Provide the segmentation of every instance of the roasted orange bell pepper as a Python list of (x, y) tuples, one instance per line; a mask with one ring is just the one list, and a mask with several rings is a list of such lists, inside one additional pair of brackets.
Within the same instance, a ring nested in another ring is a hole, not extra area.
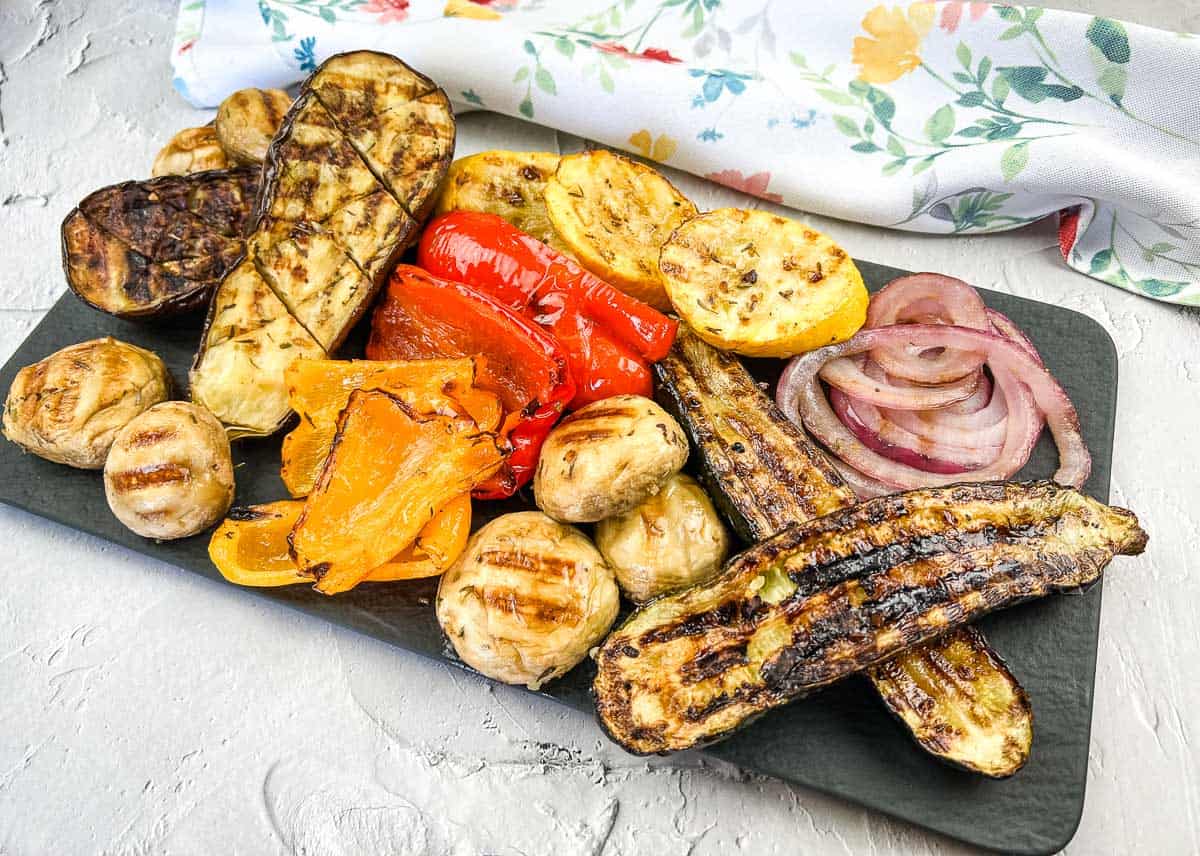
[[(304, 500), (283, 500), (265, 504), (232, 509), (228, 518), (214, 532), (210, 540), (209, 555), (215, 565), (228, 582), (251, 587), (276, 587), (297, 584), (313, 584), (313, 576), (302, 574), (289, 553), (288, 537), (304, 507)], [(437, 576), (449, 568), (463, 551), (469, 538), (471, 522), (471, 503), (468, 494), (461, 494), (449, 503), (422, 529), (415, 542), (369, 573), (363, 581), (380, 582)]]
[(475, 489), (474, 496), (484, 499), (508, 497), (532, 478), (543, 441), (575, 394), (565, 350), (553, 337), (494, 300), (460, 283), (443, 280), (415, 267), (400, 264), (393, 273), (386, 294), (372, 317), (372, 331), (365, 353), (372, 360), (422, 359), (473, 356), (480, 360), (475, 384), (498, 395), (507, 413), (501, 432), (510, 446), (504, 465), (492, 478)]
[(310, 359), (294, 360), (285, 373), (289, 404), (299, 415), (299, 424), (283, 439), (281, 477), (292, 496), (306, 496), (311, 491), (333, 441), (338, 417), (354, 389), (382, 389), (398, 396), (420, 413), (455, 415), (467, 413), (484, 432), (498, 430), (502, 416), (501, 403), (495, 394), (474, 386), (477, 370), (475, 361), (468, 358), (391, 361)]
[(456, 496), (471, 490), (491, 476), (504, 461), (494, 435), (479, 431), (472, 419), (420, 415), (396, 396), (379, 390), (355, 390), (338, 420), (337, 435), (316, 484), (289, 536), (290, 552), (301, 572), (317, 578), (316, 590), (332, 595), (354, 586), (416, 539), (423, 527)]

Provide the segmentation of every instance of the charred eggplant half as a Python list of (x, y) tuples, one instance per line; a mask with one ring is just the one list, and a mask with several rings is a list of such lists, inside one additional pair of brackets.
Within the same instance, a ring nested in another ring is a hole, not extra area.
[(734, 557), (712, 583), (658, 599), (633, 614), (600, 648), (594, 690), (601, 725), (614, 740), (633, 753), (648, 754), (687, 749), (721, 739), (757, 715), (933, 639), (994, 610), (1059, 591), (1083, 588), (1095, 582), (1113, 555), (1137, 555), (1148, 539), (1131, 512), (1104, 504), (1053, 482), (994, 482), (918, 490), (877, 498), (789, 528)]
[(202, 309), (220, 282), (244, 253), (243, 232), (251, 217), (259, 179), (258, 169), (245, 168), (166, 176), (148, 181), (132, 181), (106, 187), (89, 194), (65, 219), (62, 226), (63, 266), (69, 286), (83, 301), (100, 310), (124, 318), (156, 318)]
[[(855, 496), (826, 458), (799, 427), (787, 420), (735, 356), (714, 349), (681, 323), (675, 347), (655, 368), (659, 399), (673, 412), (690, 438), (694, 455), (711, 494), (747, 543), (764, 540), (786, 527), (852, 504)], [(995, 778), (1011, 776), (1027, 762), (1032, 742), (1032, 710), (1023, 688), (979, 631), (963, 631), (905, 651), (891, 661), (866, 672), (884, 703), (923, 748), (947, 762)]]
[[(295, 356), (324, 356), (334, 351), (367, 308), (402, 252), (413, 242), (454, 153), (455, 123), (447, 97), (433, 82), (390, 55), (366, 50), (332, 56), (307, 79), (267, 152), (258, 204), (247, 244), (246, 260), (222, 282), (210, 306), (209, 317), (191, 373), (192, 397), (215, 413), (233, 436), (264, 436), (275, 432), (289, 417), (283, 371)], [(246, 399), (249, 386), (259, 391), (252, 402)]]

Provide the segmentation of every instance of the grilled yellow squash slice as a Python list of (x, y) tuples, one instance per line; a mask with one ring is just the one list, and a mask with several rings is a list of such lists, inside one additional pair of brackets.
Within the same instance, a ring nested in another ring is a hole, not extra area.
[(558, 168), (560, 156), (556, 153), (494, 150), (477, 153), (454, 161), (447, 174), (435, 207), (435, 215), (455, 210), (465, 210), (496, 214), (515, 226), (562, 253), (571, 255), (570, 249), (557, 233), (550, 221), (544, 198), (545, 185)]
[(600, 149), (563, 157), (553, 178), (547, 183), (544, 195), (551, 223), (578, 260), (593, 273), (627, 293), (661, 310), (671, 309), (668, 296), (660, 282), (657, 267), (659, 249), (677, 226), (697, 214), (696, 206), (658, 172), (642, 164), (606, 150)]
[(869, 294), (851, 257), (828, 237), (802, 224), (764, 211), (726, 208), (699, 215), (681, 226), (662, 247), (658, 263), (662, 284), (677, 312), (703, 340), (716, 347), (749, 356), (787, 357), (849, 338), (864, 324)]
[(454, 120), (446, 95), (431, 81), (393, 57), (367, 50), (330, 57), (305, 83), (268, 150), (263, 169), (263, 183), (244, 262), (223, 280), (210, 306), (209, 318), (191, 375), (193, 399), (211, 409), (233, 436), (263, 436), (276, 432), (289, 416), (284, 372), (293, 358), (330, 356), (364, 312), (401, 253), (416, 239), (420, 221), (427, 215), (454, 150)]

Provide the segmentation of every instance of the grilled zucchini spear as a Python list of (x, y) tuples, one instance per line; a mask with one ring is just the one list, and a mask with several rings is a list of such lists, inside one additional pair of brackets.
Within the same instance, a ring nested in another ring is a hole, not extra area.
[(401, 253), (413, 242), (452, 157), (455, 137), (454, 118), (444, 91), (393, 56), (367, 51), (332, 56), (309, 77), (268, 150), (263, 169), (263, 183), (245, 260), (224, 279), (213, 300), (202, 342), (191, 372), (192, 397), (219, 417), (232, 436), (263, 436), (275, 432), (289, 416), (283, 372), (295, 357), (324, 357), (334, 351), (368, 306)]
[(700, 339), (688, 325), (680, 323), (672, 351), (655, 366), (657, 398), (688, 434), (708, 492), (740, 538), (749, 543), (763, 540), (791, 524), (817, 517), (855, 503), (854, 493), (821, 452), (798, 427), (785, 418), (734, 354), (717, 350)]
[[(689, 434), (710, 493), (745, 542), (760, 541), (790, 525), (854, 504), (854, 493), (802, 430), (784, 417), (736, 357), (710, 347), (681, 323), (674, 349), (655, 367), (660, 399)], [(977, 630), (963, 631), (906, 651), (866, 673), (887, 706), (925, 750), (951, 763), (994, 778), (1010, 776), (1026, 764), (1033, 741), (1033, 712), (1024, 689)]]
[[(821, 452), (798, 427), (784, 417), (735, 356), (713, 349), (682, 324), (673, 351), (656, 366), (659, 397), (688, 433), (709, 492), (743, 539), (751, 543), (770, 537), (791, 524), (806, 521), (854, 503), (854, 494)], [(903, 651), (889, 662), (866, 671), (887, 707), (911, 732), (921, 747), (949, 762), (994, 778), (1013, 775), (1027, 761), (1032, 743), (1032, 711), (1025, 691), (978, 631), (965, 628), (930, 643)]]
[(1004, 482), (948, 486), (880, 497), (786, 529), (735, 557), (713, 583), (652, 601), (607, 638), (599, 653), (594, 689), (601, 725), (621, 746), (640, 754), (680, 750), (719, 740), (755, 716), (858, 671), (880, 664), (907, 648), (927, 642), (986, 613), (1047, 594), (1091, 585), (1114, 554), (1140, 554), (1148, 540), (1131, 511), (1110, 507), (1052, 482), (1018, 483)]

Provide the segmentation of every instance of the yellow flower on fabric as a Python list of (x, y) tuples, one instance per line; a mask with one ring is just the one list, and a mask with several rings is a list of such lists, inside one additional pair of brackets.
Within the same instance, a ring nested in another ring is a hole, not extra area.
[(500, 13), (483, 5), (475, 3), (470, 0), (448, 0), (443, 12), (443, 17), (453, 17), (468, 18), (480, 20), (498, 20), (503, 17)]
[(669, 160), (675, 152), (678, 144), (677, 140), (665, 134), (660, 135), (655, 139), (647, 129), (642, 129), (629, 137), (628, 142), (633, 149), (646, 158), (661, 162)]
[(932, 28), (935, 18), (936, 8), (934, 3), (923, 2), (910, 5), (906, 11), (900, 7), (877, 6), (868, 12), (862, 22), (863, 29), (874, 38), (859, 36), (853, 40), (852, 61), (860, 67), (859, 79), (876, 84), (893, 82), (921, 65), (920, 48), (922, 40)]

